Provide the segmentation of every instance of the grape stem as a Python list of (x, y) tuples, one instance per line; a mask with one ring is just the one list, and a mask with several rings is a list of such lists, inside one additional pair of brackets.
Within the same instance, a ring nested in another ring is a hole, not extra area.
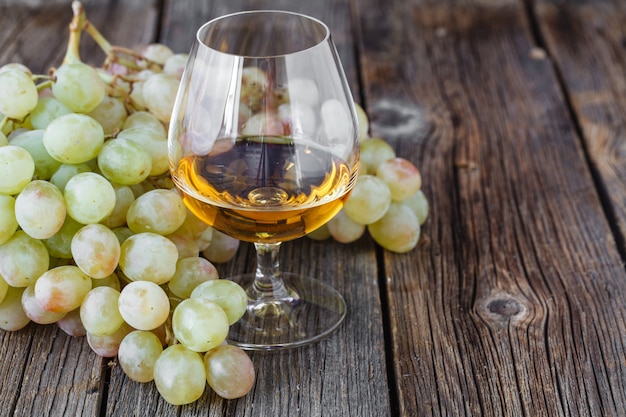
[(69, 25), (70, 34), (66, 54), (63, 60), (63, 63), (73, 64), (82, 62), (80, 58), (79, 48), (80, 42), (81, 34), (85, 26), (86, 16), (84, 9), (80, 1), (72, 1), (73, 18)]
[(8, 116), (4, 116), (0, 121), (0, 131), (5, 134), (8, 133), (3, 130), (7, 127), (10, 120)]
[(52, 80), (48, 79), (47, 80), (43, 82), (36, 85), (37, 91), (40, 92), (45, 89), (51, 87), (53, 83)]
[[(161, 67), (158, 63), (151, 61), (132, 50), (127, 48), (113, 45), (104, 37), (92, 23), (87, 20), (86, 19), (84, 28), (87, 33), (93, 38), (96, 43), (103, 51), (107, 55), (107, 59), (105, 65), (114, 62), (118, 63), (130, 69), (141, 70), (150, 67)], [(122, 57), (118, 54), (123, 54), (134, 58), (136, 61)], [(144, 66), (138, 64), (138, 62), (146, 62)]]
[[(74, 63), (81, 62), (79, 51), (80, 38), (83, 30), (89, 34), (106, 55), (105, 66), (115, 62), (134, 70), (140, 70), (148, 68), (153, 68), (162, 69), (161, 65), (144, 57), (140, 54), (128, 48), (112, 45), (92, 23), (87, 19), (85, 11), (80, 1), (73, 1), (72, 5), (73, 15), (73, 19), (69, 26), (70, 31), (70, 35), (67, 52), (63, 62), (66, 63)], [(120, 54), (130, 57), (130, 59), (120, 56)]]

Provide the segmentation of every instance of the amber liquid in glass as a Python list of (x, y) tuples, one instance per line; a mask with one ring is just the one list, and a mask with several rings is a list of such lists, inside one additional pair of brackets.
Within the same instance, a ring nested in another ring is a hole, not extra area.
[(217, 140), (210, 154), (203, 156), (187, 156), (180, 160), (172, 178), (183, 191), (185, 203), (195, 215), (219, 231), (244, 241), (269, 243), (286, 241), (298, 238), (318, 228), (332, 218), (343, 206), (357, 175), (346, 162), (311, 143), (305, 143), (285, 137), (243, 137), (245, 138)]

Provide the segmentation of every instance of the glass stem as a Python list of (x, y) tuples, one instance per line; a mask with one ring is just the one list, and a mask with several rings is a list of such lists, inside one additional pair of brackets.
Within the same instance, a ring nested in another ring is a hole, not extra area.
[(289, 295), (282, 279), (278, 257), (281, 243), (255, 243), (257, 262), (254, 282), (250, 290), (252, 298), (257, 300), (272, 299), (283, 299), (288, 297)]

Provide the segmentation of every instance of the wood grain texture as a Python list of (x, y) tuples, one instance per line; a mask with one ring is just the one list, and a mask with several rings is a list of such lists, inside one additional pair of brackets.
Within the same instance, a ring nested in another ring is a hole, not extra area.
[[(626, 250), (625, 131), (626, 87), (625, 32), (626, 6), (618, 0), (327, 0), (316, 2), (253, 0), (209, 1), (182, 0), (84, 1), (88, 16), (112, 43), (137, 48), (157, 40), (179, 52), (188, 52), (198, 26), (213, 17), (245, 9), (286, 9), (316, 16), (330, 26), (354, 95), (368, 110), (373, 135), (390, 140), (398, 155), (413, 160), (422, 172), (431, 210), (419, 247), (407, 256), (383, 252), (367, 237), (349, 245), (303, 239), (283, 245), (281, 259), (285, 269), (318, 277), (336, 287), (347, 298), (348, 316), (338, 332), (317, 345), (290, 351), (250, 354), (258, 374), (253, 392), (240, 400), (226, 401), (207, 390), (198, 403), (176, 408), (163, 401), (153, 385), (130, 382), (115, 361), (92, 354), (85, 339), (70, 338), (54, 326), (30, 325), (18, 332), (0, 332), (0, 416), (402, 416), (626, 416)], [(59, 64), (64, 55), (71, 12), (68, 1), (0, 0), (0, 65), (18, 60), (39, 73)], [(253, 247), (244, 243), (233, 261), (217, 266), (222, 277), (253, 271)], [(99, 66), (104, 56), (87, 37), (80, 50), (84, 60)]]
[(538, 27), (549, 54), (557, 67), (581, 130), (585, 146), (600, 185), (600, 191), (619, 230), (622, 247), (626, 241), (626, 77), (626, 31), (624, 23), (626, 19), (626, 5), (619, 1), (602, 0), (598, 1), (565, 2), (537, 1), (534, 8)]
[(624, 415), (624, 348), (626, 275), (564, 98), (550, 61), (537, 54), (522, 2), (453, 2), (392, 1), (384, 3), (365, 1), (358, 4), (360, 42), (365, 101), (371, 118), (373, 134), (392, 140), (399, 154), (417, 162), (425, 178), (425, 192), (431, 199), (431, 216), (424, 229), (428, 242), (411, 257), (385, 254), (395, 370), (401, 415), (533, 416)]

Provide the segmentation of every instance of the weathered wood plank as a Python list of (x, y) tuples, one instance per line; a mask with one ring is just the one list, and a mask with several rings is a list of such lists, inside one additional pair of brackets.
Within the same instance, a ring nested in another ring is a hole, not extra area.
[(626, 84), (624, 77), (626, 69), (626, 8), (623, 2), (610, 0), (570, 2), (564, 3), (541, 0), (535, 6), (538, 26), (550, 55), (554, 60), (566, 88), (568, 96), (581, 128), (586, 150), (600, 182), (602, 196), (607, 202), (612, 218), (621, 235), (621, 246), (626, 244)]
[[(337, 333), (313, 346), (282, 352), (253, 352), (251, 356), (257, 372), (257, 379), (252, 392), (242, 399), (231, 401), (224, 401), (208, 390), (198, 402), (178, 409), (170, 406), (158, 397), (153, 385), (140, 385), (128, 380), (118, 368), (113, 368), (106, 412), (112, 415), (140, 415), (147, 409), (156, 410), (158, 415), (198, 415), (216, 414), (232, 416), (265, 416), (288, 415), (311, 416), (374, 416), (390, 414), (385, 359), (385, 353), (375, 251), (372, 241), (365, 238), (357, 243), (346, 246), (328, 241), (316, 242), (305, 238), (283, 245), (281, 259), (285, 269), (315, 276), (336, 287), (344, 296), (348, 305), (348, 317)], [(254, 9), (280, 9), (300, 12), (320, 18), (331, 28), (354, 93), (358, 97), (357, 65), (354, 54), (350, 13), (347, 2), (339, 1), (315, 2), (296, 4), (286, 1), (261, 1), (202, 2), (172, 1), (167, 3), (163, 19), (165, 23), (161, 30), (161, 41), (180, 53), (189, 50), (197, 29), (210, 18), (236, 11)], [(243, 244), (235, 259), (227, 264), (218, 266), (222, 277), (253, 271), (254, 256), (250, 245)]]
[(533, 416), (624, 415), (626, 371), (622, 362), (626, 345), (625, 272), (559, 85), (550, 61), (536, 52), (522, 2), (439, 2), (398, 0), (384, 3), (369, 1), (358, 2), (361, 57), (365, 97), (374, 133), (393, 141), (399, 154), (417, 162), (425, 177), (425, 192), (431, 199), (431, 216), (423, 231), (429, 242), (409, 257), (385, 254), (397, 389), (402, 415)]
[[(45, 73), (50, 67), (60, 65), (65, 53), (68, 36), (68, 26), (72, 17), (71, 2), (51, 2), (50, 4), (30, 7), (18, 4), (2, 6), (0, 17), (1, 26), (0, 37), (3, 47), (0, 53), (0, 63), (21, 62), (36, 72)], [(155, 40), (158, 27), (158, 9), (155, 1), (147, 2), (136, 1), (126, 2), (122, 5), (115, 5), (108, 1), (87, 0), (82, 2), (92, 23), (103, 33), (112, 44), (122, 45), (133, 48), (145, 45)], [(99, 65), (105, 57), (88, 35), (83, 35), (80, 51), (82, 60), (91, 64)]]
[(0, 53), (0, 63), (19, 62), (25, 64), (33, 71), (37, 73), (46, 73), (50, 66), (57, 65), (63, 58), (67, 36), (67, 26), (71, 19), (71, 9), (68, 5), (37, 8), (31, 8), (15, 5), (2, 6), (0, 17), (0, 37), (3, 47)]

